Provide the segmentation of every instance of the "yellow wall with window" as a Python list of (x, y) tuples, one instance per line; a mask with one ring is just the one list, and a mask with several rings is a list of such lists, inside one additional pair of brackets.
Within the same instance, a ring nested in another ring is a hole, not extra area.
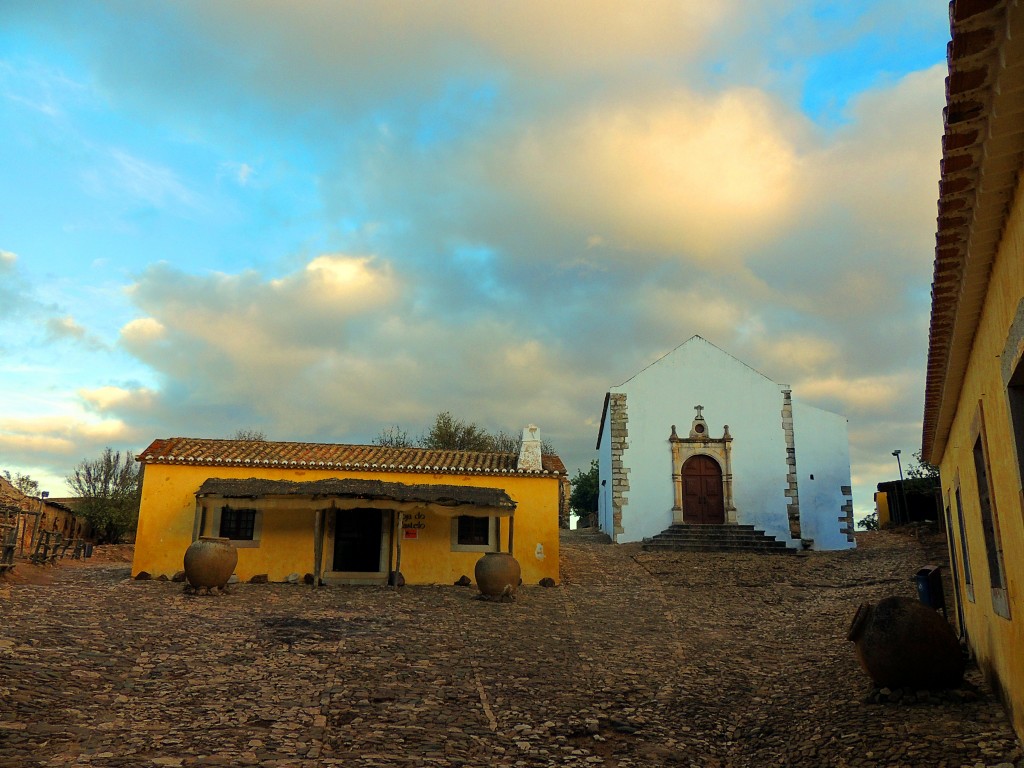
[[(439, 473), (373, 472), (258, 468), (225, 466), (203, 466), (149, 463), (145, 464), (140, 513), (132, 571), (133, 577), (144, 570), (154, 577), (171, 576), (181, 569), (184, 552), (191, 542), (196, 510), (196, 491), (207, 478), (288, 480), (298, 482), (334, 478), (377, 480), (410, 484), (432, 484), (503, 488), (516, 504), (513, 553), (521, 565), (524, 585), (535, 585), (545, 576), (559, 581), (558, 515), (560, 475), (534, 476)], [(236, 542), (239, 556), (236, 574), (241, 582), (257, 575), (266, 574), (270, 581), (284, 581), (292, 572), (301, 575), (313, 572), (314, 501), (308, 510), (263, 510), (259, 513), (257, 542)], [(475, 563), (482, 555), (480, 551), (453, 551), (452, 519), (427, 512), (420, 517), (405, 515), (409, 533), (396, 532), (401, 539), (401, 571), (409, 584), (452, 583), (464, 574), (473, 580)], [(334, 528), (334, 514), (328, 511), (323, 563), (324, 571), (330, 571)], [(508, 550), (509, 518), (503, 517), (498, 522), (501, 551)], [(212, 510), (207, 510), (204, 535), (219, 535)], [(396, 537), (392, 531), (392, 557), (396, 557)], [(385, 526), (391, 521), (390, 512), (384, 511)], [(240, 501), (231, 507), (245, 508)], [(387, 568), (387, 554), (382, 567)]]
[[(957, 410), (940, 464), (944, 500), (950, 504), (954, 523), (949, 534), (952, 557), (962, 564), (963, 552), (956, 515), (961, 513), (969, 547), (974, 599), (968, 598), (962, 565), (959, 569), (965, 626), (979, 663), (1000, 687), (1018, 733), (1024, 734), (1024, 535), (1024, 499), (1018, 455), (1004, 377), (1004, 364), (1012, 370), (1020, 364), (1024, 343), (1014, 343), (1014, 323), (1024, 299), (1024, 212), (1020, 190), (994, 263)], [(983, 524), (973, 448), (980, 433), (983, 441), (992, 506), (1001, 553), (1008, 617), (1000, 614), (998, 593), (993, 600), (988, 551)], [(956, 489), (959, 484), (962, 510), (956, 510)]]

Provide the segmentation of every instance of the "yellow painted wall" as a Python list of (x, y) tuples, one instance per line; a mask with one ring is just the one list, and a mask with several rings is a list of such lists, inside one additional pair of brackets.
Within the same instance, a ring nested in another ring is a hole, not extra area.
[[(406, 473), (352, 472), (236, 467), (214, 467), (147, 464), (144, 473), (141, 507), (132, 571), (133, 576), (144, 570), (154, 577), (169, 576), (182, 569), (183, 553), (191, 542), (196, 506), (195, 492), (207, 478), (243, 479), (253, 477), (275, 480), (307, 481), (330, 478), (368, 479), (409, 484), (437, 484), (503, 488), (517, 504), (514, 532), (514, 554), (522, 566), (524, 584), (532, 585), (547, 577), (559, 580), (559, 552), (558, 525), (559, 477), (493, 476)], [(313, 535), (314, 511), (267, 510), (262, 513), (262, 530), (259, 547), (239, 547), (236, 574), (242, 582), (257, 574), (267, 574), (271, 581), (284, 581), (291, 572), (301, 575), (313, 572)], [(417, 538), (401, 540), (401, 571), (409, 584), (454, 583), (462, 574), (474, 579), (474, 565), (483, 554), (476, 552), (451, 552), (451, 519), (428, 513), (415, 521)], [(500, 518), (501, 550), (507, 552), (508, 518)], [(330, 569), (330, 542), (325, 535), (323, 569)], [(208, 513), (205, 534), (216, 536)]]
[[(1017, 198), (993, 267), (989, 287), (956, 415), (940, 465), (944, 496), (953, 499), (956, 480), (959, 476), (965, 528), (969, 544), (975, 601), (968, 601), (963, 585), (964, 573), (960, 568), (961, 592), (964, 596), (964, 619), (972, 647), (982, 667), (1002, 689), (1017, 733), (1024, 737), (1024, 541), (1024, 509), (1007, 399), (1001, 372), (1001, 360), (1008, 331), (1024, 292), (1024, 210), (1019, 187)], [(983, 412), (994, 507), (997, 512), (1011, 619), (995, 614), (990, 595), (990, 582), (973, 455), (973, 423), (980, 401)], [(962, 556), (956, 524), (950, 534), (958, 560)]]

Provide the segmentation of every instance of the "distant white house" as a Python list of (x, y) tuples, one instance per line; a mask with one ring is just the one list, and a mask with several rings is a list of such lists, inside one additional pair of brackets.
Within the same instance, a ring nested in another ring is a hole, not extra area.
[(789, 387), (776, 383), (699, 336), (694, 336), (619, 386), (609, 389), (605, 398), (597, 442), (600, 475), (599, 526), (618, 542), (631, 542), (654, 536), (674, 523), (750, 525), (797, 548), (832, 550), (855, 547), (847, 418), (794, 400)]

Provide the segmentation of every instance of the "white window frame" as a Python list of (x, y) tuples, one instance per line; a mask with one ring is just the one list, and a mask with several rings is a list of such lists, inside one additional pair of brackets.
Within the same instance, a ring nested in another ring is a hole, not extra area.
[(499, 538), (498, 534), (499, 530), (498, 522), (499, 518), (495, 516), (487, 518), (489, 522), (488, 543), (484, 545), (476, 545), (460, 544), (458, 540), (458, 528), (459, 516), (454, 516), (451, 521), (451, 551), (456, 552), (495, 552), (499, 551)]
[(255, 515), (252, 540), (240, 539), (228, 539), (235, 548), (259, 548), (262, 535), (262, 527), (264, 511), (258, 508), (250, 507), (233, 507), (229, 504), (220, 503), (211, 509), (204, 506), (204, 512), (209, 521), (205, 528), (209, 528), (210, 533), (205, 533), (201, 531), (201, 535), (212, 536), (220, 536), (221, 515), (223, 507), (235, 508), (244, 510), (255, 509)]
[(982, 528), (982, 540), (986, 557), (987, 573), (989, 577), (991, 599), (994, 612), (1007, 620), (1011, 618), (999, 515), (992, 478), (992, 471), (986, 431), (983, 404), (979, 401), (978, 408), (972, 427), (972, 442), (970, 452), (978, 509), (978, 518)]

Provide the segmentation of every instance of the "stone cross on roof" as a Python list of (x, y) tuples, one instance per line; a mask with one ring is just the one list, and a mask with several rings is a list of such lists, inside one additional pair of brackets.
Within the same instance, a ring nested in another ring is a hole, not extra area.
[(697, 411), (697, 415), (696, 418), (698, 419), (702, 419), (702, 411), (704, 407), (704, 406), (700, 405), (696, 405), (693, 409)]

